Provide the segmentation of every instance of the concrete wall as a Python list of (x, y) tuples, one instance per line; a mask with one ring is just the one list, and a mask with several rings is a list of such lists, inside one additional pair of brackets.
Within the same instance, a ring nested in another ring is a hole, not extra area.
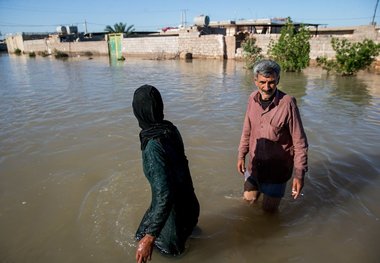
[(131, 56), (145, 57), (152, 58), (160, 58), (164, 59), (176, 57), (178, 56), (180, 51), (179, 46), (179, 40), (178, 36), (167, 36), (163, 37), (149, 37), (131, 38), (127, 38), (123, 39), (123, 44), (122, 52), (125, 57)]
[(54, 43), (48, 44), (49, 49), (50, 52), (54, 52), (55, 49), (63, 52), (70, 53), (79, 54), (83, 54), (89, 52), (93, 54), (94, 55), (108, 55), (108, 43), (105, 41), (90, 41), (86, 42), (68, 42)]
[[(314, 36), (309, 40), (310, 46), (310, 58), (315, 59), (319, 56), (326, 56), (329, 58), (335, 58), (335, 52), (332, 48), (331, 43), (332, 36)], [(262, 35), (255, 35), (256, 43), (258, 47), (262, 48), (262, 53), (266, 56), (268, 55), (269, 45), (271, 41), (276, 42), (278, 41), (280, 35), (276, 34), (277, 35), (264, 34)], [(237, 54), (237, 58), (243, 57), (240, 49)]]
[(7, 37), (6, 41), (8, 48), (8, 53), (13, 53), (16, 48), (19, 48), (22, 52), (27, 53), (34, 52), (36, 53), (41, 52), (45, 52), (51, 54), (56, 50), (68, 53), (79, 54), (90, 52), (95, 55), (108, 55), (108, 45), (106, 41), (99, 41), (77, 42), (60, 42), (55, 39), (50, 38), (46, 39), (31, 40), (23, 41), (22, 35), (15, 35), (17, 36)]
[(15, 36), (7, 37), (6, 40), (7, 48), (9, 53), (13, 53), (15, 50), (16, 49), (21, 49), (19, 50), (24, 51), (24, 45), (23, 41), (22, 36), (19, 35)]
[[(380, 43), (380, 36), (379, 32), (375, 30), (374, 26), (361, 26), (353, 28), (353, 34), (331, 34), (327, 33), (332, 29), (321, 29), (317, 35), (313, 34), (310, 40), (310, 58), (315, 59), (318, 57), (325, 56), (331, 59), (335, 57), (335, 52), (332, 47), (331, 42), (332, 38), (337, 38), (346, 39), (353, 42), (363, 41), (365, 39), (370, 39), (376, 42), (376, 43)], [(255, 34), (253, 35), (256, 40), (256, 45), (262, 49), (264, 55), (268, 55), (268, 51), (269, 45), (271, 41), (277, 42), (280, 36), (279, 34)], [(242, 56), (242, 52), (239, 48), (236, 53), (236, 58), (241, 60)]]
[[(181, 32), (177, 35), (140, 37), (123, 39), (123, 44), (122, 52), (125, 57), (132, 56), (147, 57), (155, 59), (166, 59), (184, 57), (180, 54), (187, 53), (192, 53), (192, 58), (242, 59), (242, 52), (241, 48), (236, 49), (236, 37), (212, 34), (208, 35), (204, 35), (197, 31), (193, 30)], [(7, 38), (8, 52), (13, 53), (17, 47), (25, 53), (42, 51), (50, 54), (56, 50), (73, 54), (90, 52), (94, 55), (108, 55), (108, 45), (106, 41), (68, 42), (60, 42), (57, 37), (51, 37), (44, 39), (23, 41), (21, 36), (13, 36)], [(379, 32), (372, 26), (360, 26), (349, 30), (329, 29), (320, 29), (318, 35), (313, 35), (310, 41), (311, 49), (310, 58), (315, 59), (319, 56), (326, 56), (329, 58), (334, 58), (336, 52), (332, 49), (331, 40), (334, 37), (344, 38), (353, 41), (361, 41), (366, 38), (371, 39), (378, 43), (380, 39)], [(254, 34), (257, 46), (262, 48), (264, 55), (267, 55), (269, 45), (271, 41), (277, 42), (280, 34)], [(337, 34), (340, 32), (352, 32), (349, 34)]]
[(236, 38), (232, 36), (227, 36), (225, 37), (226, 49), (226, 58), (229, 59), (235, 59), (236, 55)]
[(179, 42), (180, 52), (192, 53), (193, 58), (209, 58), (224, 59), (225, 55), (225, 43), (223, 35), (200, 35), (193, 33), (188, 34), (184, 34), (179, 36)]
[(47, 52), (48, 50), (48, 46), (45, 39), (40, 39), (38, 40), (32, 40), (24, 41), (24, 49), (23, 51), (27, 53), (32, 52)]
[[(127, 57), (130, 56), (147, 57), (157, 59), (161, 59), (178, 58), (181, 53), (192, 53), (192, 58), (212, 58), (223, 59), (225, 56), (225, 41), (223, 35), (203, 35), (192, 33), (170, 36), (161, 36), (143, 37), (127, 38), (123, 39), (122, 48), (123, 55)], [(26, 53), (35, 52), (45, 52), (51, 54), (56, 50), (67, 53), (78, 54), (89, 52), (95, 55), (108, 55), (108, 45), (106, 41), (67, 42), (61, 42), (55, 38), (50, 38), (44, 39), (23, 41), (21, 35), (7, 39), (11, 48), (8, 52), (13, 53), (16, 47)]]
[(317, 37), (312, 37), (310, 40), (310, 58), (315, 60), (318, 56), (319, 57), (325, 56), (330, 59), (335, 57), (335, 53), (336, 53), (333, 49), (331, 43), (332, 37), (330, 36), (315, 36)]
[(181, 53), (192, 53), (192, 58), (213, 58), (222, 59), (224, 58), (225, 50), (224, 35), (201, 35), (193, 33), (181, 34), (178, 36), (159, 36), (151, 37), (129, 38), (123, 39), (123, 55), (127, 56), (139, 56), (159, 59), (172, 58), (178, 58)]

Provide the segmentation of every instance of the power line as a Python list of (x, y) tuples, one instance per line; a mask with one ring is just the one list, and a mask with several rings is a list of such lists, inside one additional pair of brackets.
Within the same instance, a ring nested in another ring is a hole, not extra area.
[(0, 24), (0, 26), (9, 27), (49, 27), (53, 26), (70, 25), (76, 25), (83, 24), (86, 22), (77, 22), (73, 23), (68, 23), (50, 24), (44, 24), (46, 25), (36, 24), (32, 25), (28, 24), (11, 24), (7, 23), (3, 24)]
[[(339, 21), (356, 20), (362, 20), (370, 18), (371, 17), (358, 17), (352, 18), (352, 17), (350, 18), (299, 18), (297, 19), (304, 20), (318, 20), (335, 21)], [(378, 18), (377, 16), (376, 18)]]
[[(25, 12), (32, 13), (34, 12), (39, 13), (46, 13), (55, 14), (53, 13), (62, 14), (89, 14), (88, 10), (83, 11), (77, 10), (70, 10), (59, 8), (60, 9), (54, 8), (44, 8), (26, 7), (28, 8), (22, 7), (16, 7), (2, 6), (0, 2), (0, 9), (3, 10), (12, 10)], [(111, 14), (116, 14), (135, 15), (139, 13), (144, 14), (170, 13), (177, 13), (179, 9), (153, 9), (143, 8), (145, 9), (135, 10), (120, 10), (116, 9), (106, 13)], [(89, 13), (94, 14), (101, 14), (105, 13), (101, 10), (97, 11), (92, 11)]]
[(13, 27), (32, 27), (53, 26), (68, 25), (87, 24), (105, 26), (110, 24), (99, 23), (91, 22), (84, 20), (85, 21), (77, 22), (66, 23), (52, 24), (17, 24), (4, 22), (0, 22), (0, 26)]

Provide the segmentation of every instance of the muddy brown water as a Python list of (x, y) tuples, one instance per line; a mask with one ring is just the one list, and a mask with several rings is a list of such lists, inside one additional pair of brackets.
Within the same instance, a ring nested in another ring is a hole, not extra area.
[(138, 137), (139, 128), (131, 110), (131, 98), (135, 89), (144, 84), (154, 85), (161, 91), (165, 106), (165, 117), (178, 127), (183, 137), (197, 195), (201, 204), (199, 223), (200, 233), (190, 240), (185, 254), (176, 258), (165, 257), (154, 251), (152, 262), (353, 262), (379, 262), (380, 224), (380, 139), (380, 75), (361, 72), (358, 76), (346, 78), (329, 75), (317, 68), (308, 68), (302, 73), (282, 73), (280, 86), (282, 90), (296, 97), (309, 141), (309, 170), (302, 198), (293, 201), (288, 190), (277, 215), (265, 215), (258, 206), (249, 206), (240, 199), (243, 179), (235, 170), (237, 150), (247, 98), (253, 90), (251, 73), (240, 62), (215, 60), (171, 61), (132, 60), (110, 63), (107, 58), (76, 58), (65, 61), (49, 58), (0, 55), (0, 262), (134, 262), (136, 244), (133, 237), (142, 216), (150, 201), (150, 188), (142, 173), (140, 147)]

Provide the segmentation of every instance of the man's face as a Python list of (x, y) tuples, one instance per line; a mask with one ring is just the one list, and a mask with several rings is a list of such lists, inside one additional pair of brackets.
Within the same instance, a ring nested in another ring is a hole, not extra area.
[(255, 79), (255, 84), (258, 88), (263, 100), (268, 100), (275, 92), (277, 87), (278, 81), (276, 75), (277, 74), (273, 74), (268, 77), (266, 77), (260, 74), (259, 73), (257, 79)]

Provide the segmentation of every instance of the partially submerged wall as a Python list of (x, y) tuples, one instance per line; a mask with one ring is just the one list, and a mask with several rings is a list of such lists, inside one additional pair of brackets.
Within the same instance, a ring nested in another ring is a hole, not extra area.
[[(312, 36), (309, 42), (310, 44), (310, 59), (315, 59), (321, 56), (326, 56), (329, 58), (335, 58), (335, 52), (331, 46), (331, 42), (332, 36)], [(255, 35), (256, 43), (258, 47), (262, 48), (262, 53), (266, 56), (268, 56), (268, 52), (270, 43), (272, 42), (274, 43), (278, 41), (280, 35), (276, 34), (276, 35), (265, 34), (261, 35)], [(237, 58), (241, 58), (242, 56), (241, 49), (238, 53)]]
[[(225, 56), (225, 44), (223, 35), (202, 35), (192, 33), (188, 34), (171, 36), (160, 36), (124, 38), (122, 44), (122, 52), (124, 56), (144, 57), (156, 59), (164, 59), (179, 58), (181, 53), (191, 53), (193, 58), (212, 58), (223, 59)], [(21, 35), (9, 38), (11, 45), (10, 53), (13, 53), (15, 48), (19, 48), (23, 53), (37, 52), (45, 52), (51, 55), (55, 50), (71, 54), (80, 54), (89, 52), (95, 55), (108, 55), (108, 45), (107, 41), (66, 42), (61, 42), (56, 38), (48, 38), (44, 39), (23, 41)]]
[(17, 36), (8, 37), (6, 40), (7, 44), (9, 53), (13, 53), (16, 48), (20, 49), (24, 53), (29, 53), (33, 52), (37, 53), (41, 52), (49, 54), (53, 54), (55, 50), (67, 53), (76, 54), (82, 54), (90, 52), (95, 55), (108, 55), (108, 45), (106, 41), (99, 41), (77, 42), (60, 42), (53, 38), (48, 38), (35, 40), (31, 40), (23, 41), (22, 35), (15, 35)]
[(8, 51), (8, 53), (14, 53), (16, 49), (21, 49), (19, 50), (24, 51), (24, 44), (23, 39), (21, 35), (17, 35), (15, 36), (11, 36), (6, 38), (6, 42)]
[(162, 58), (163, 59), (174, 58), (178, 56), (180, 51), (179, 46), (178, 36), (165, 36), (163, 37), (154, 37), (124, 38), (122, 45), (122, 52), (124, 56), (154, 58), (158, 59)]
[[(339, 32), (346, 32), (345, 28), (330, 28), (320, 29), (316, 34), (312, 34), (310, 41), (310, 57), (312, 60), (318, 57), (325, 56), (328, 58), (335, 58), (336, 53), (333, 49), (331, 43), (332, 38), (346, 39), (353, 42), (357, 42), (362, 41), (365, 39), (370, 39), (376, 42), (376, 43), (380, 43), (380, 35), (378, 31), (372, 26), (358, 26), (360, 27), (350, 28), (353, 33), (349, 34), (346, 33), (342, 34)], [(253, 35), (256, 40), (256, 45), (263, 49), (263, 54), (267, 56), (268, 54), (269, 45), (271, 41), (275, 42), (279, 40), (280, 34), (255, 34)], [(242, 54), (241, 50), (237, 50), (236, 58), (241, 58)]]
[(192, 54), (193, 58), (207, 58), (220, 59), (224, 59), (225, 55), (225, 41), (223, 35), (200, 35), (192, 33), (190, 34), (184, 34), (179, 36), (179, 40), (180, 52), (188, 53)]
[[(122, 52), (124, 56), (146, 57), (156, 59), (168, 59), (179, 58), (184, 53), (191, 53), (193, 58), (242, 59), (242, 52), (241, 48), (236, 48), (236, 37), (213, 34), (203, 34), (197, 31), (185, 31), (175, 35), (162, 35), (139, 37), (124, 38), (122, 44)], [(23, 41), (22, 35), (8, 37), (6, 41), (8, 48), (8, 52), (13, 53), (17, 48), (25, 53), (42, 51), (51, 54), (56, 50), (73, 54), (90, 53), (94, 55), (108, 55), (108, 41), (61, 42), (57, 37), (51, 37), (43, 39)], [(335, 58), (335, 52), (332, 48), (331, 41), (333, 37), (345, 38), (351, 41), (361, 41), (367, 38), (379, 43), (380, 39), (379, 32), (372, 26), (359, 26), (349, 30), (337, 29), (320, 29), (318, 34), (313, 34), (310, 40), (311, 49), (309, 57), (313, 60), (321, 56), (326, 56), (329, 58)], [(263, 49), (263, 54), (267, 56), (270, 42), (278, 40), (280, 34), (254, 34), (256, 41), (256, 45)]]
[(54, 50), (58, 50), (66, 53), (77, 54), (83, 54), (90, 53), (94, 55), (108, 55), (108, 45), (106, 41), (90, 41), (86, 42), (64, 42), (49, 44), (48, 45), (50, 49), (49, 52), (53, 52), (54, 54)]
[(187, 34), (182, 34), (174, 36), (154, 36), (150, 37), (128, 38), (123, 39), (123, 47), (122, 52), (126, 57), (131, 56), (147, 57), (150, 58), (158, 59), (179, 58), (181, 53), (191, 53), (193, 58), (211, 58), (224, 59), (224, 49), (225, 47), (223, 35), (202, 35), (191, 33)]

